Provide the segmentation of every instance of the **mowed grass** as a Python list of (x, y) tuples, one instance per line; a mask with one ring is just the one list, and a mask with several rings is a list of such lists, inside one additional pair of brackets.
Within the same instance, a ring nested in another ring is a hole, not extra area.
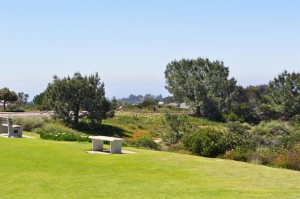
[(85, 152), (91, 149), (91, 143), (61, 142), (37, 139), (9, 139), (0, 137), (0, 198), (44, 198), (153, 198), (281, 198), (300, 198), (300, 172), (290, 170), (273, 168), (227, 160), (205, 158), (194, 156), (163, 152), (141, 150), (125, 147), (126, 150), (136, 151), (136, 154), (107, 155), (89, 154)]

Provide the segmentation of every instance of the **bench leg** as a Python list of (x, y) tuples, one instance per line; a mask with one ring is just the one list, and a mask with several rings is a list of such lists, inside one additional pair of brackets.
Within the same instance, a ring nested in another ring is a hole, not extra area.
[(121, 152), (122, 142), (118, 141), (111, 141), (110, 144), (110, 153), (112, 154), (116, 153), (121, 154)]
[(92, 139), (92, 150), (95, 151), (103, 151), (103, 140)]

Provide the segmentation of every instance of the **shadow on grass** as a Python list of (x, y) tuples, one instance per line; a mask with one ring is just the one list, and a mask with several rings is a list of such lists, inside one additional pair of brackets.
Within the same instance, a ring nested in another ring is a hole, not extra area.
[(129, 132), (121, 128), (114, 126), (106, 124), (98, 124), (90, 125), (82, 123), (80, 123), (78, 127), (76, 129), (86, 134), (93, 135), (111, 136), (116, 137), (120, 137), (124, 138), (126, 137), (130, 137), (131, 132)]

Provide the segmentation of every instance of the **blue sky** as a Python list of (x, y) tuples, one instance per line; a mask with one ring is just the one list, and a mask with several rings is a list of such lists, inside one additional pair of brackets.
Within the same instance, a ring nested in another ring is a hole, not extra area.
[(0, 0), (0, 88), (7, 87), (17, 92), (24, 92), (30, 94), (30, 99), (44, 90), (55, 74), (60, 77), (80, 72), (87, 75), (98, 72), (105, 86), (107, 97), (126, 97), (131, 94), (157, 94), (170, 95), (165, 89), (164, 72), (167, 64), (174, 59), (204, 57), (213, 60), (223, 60), (225, 65), (230, 68), (230, 76), (237, 78), (237, 83), (244, 86), (266, 84), (284, 70), (300, 72), (300, 0), (200, 0), (196, 1), (188, 0), (85, 0)]

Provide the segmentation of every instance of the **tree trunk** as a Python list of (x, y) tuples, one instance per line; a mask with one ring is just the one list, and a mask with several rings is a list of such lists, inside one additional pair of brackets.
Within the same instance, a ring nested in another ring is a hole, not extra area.
[(75, 114), (74, 117), (74, 126), (77, 127), (78, 125), (78, 116), (79, 118), (78, 114)]
[(4, 111), (6, 111), (6, 102), (7, 101), (3, 100)]
[(79, 114), (79, 110), (75, 110), (77, 111), (74, 111), (74, 126), (77, 127), (78, 126)]
[(200, 117), (201, 116), (202, 116), (200, 108), (200, 106), (197, 106), (196, 109), (196, 114), (195, 112), (196, 116)]

